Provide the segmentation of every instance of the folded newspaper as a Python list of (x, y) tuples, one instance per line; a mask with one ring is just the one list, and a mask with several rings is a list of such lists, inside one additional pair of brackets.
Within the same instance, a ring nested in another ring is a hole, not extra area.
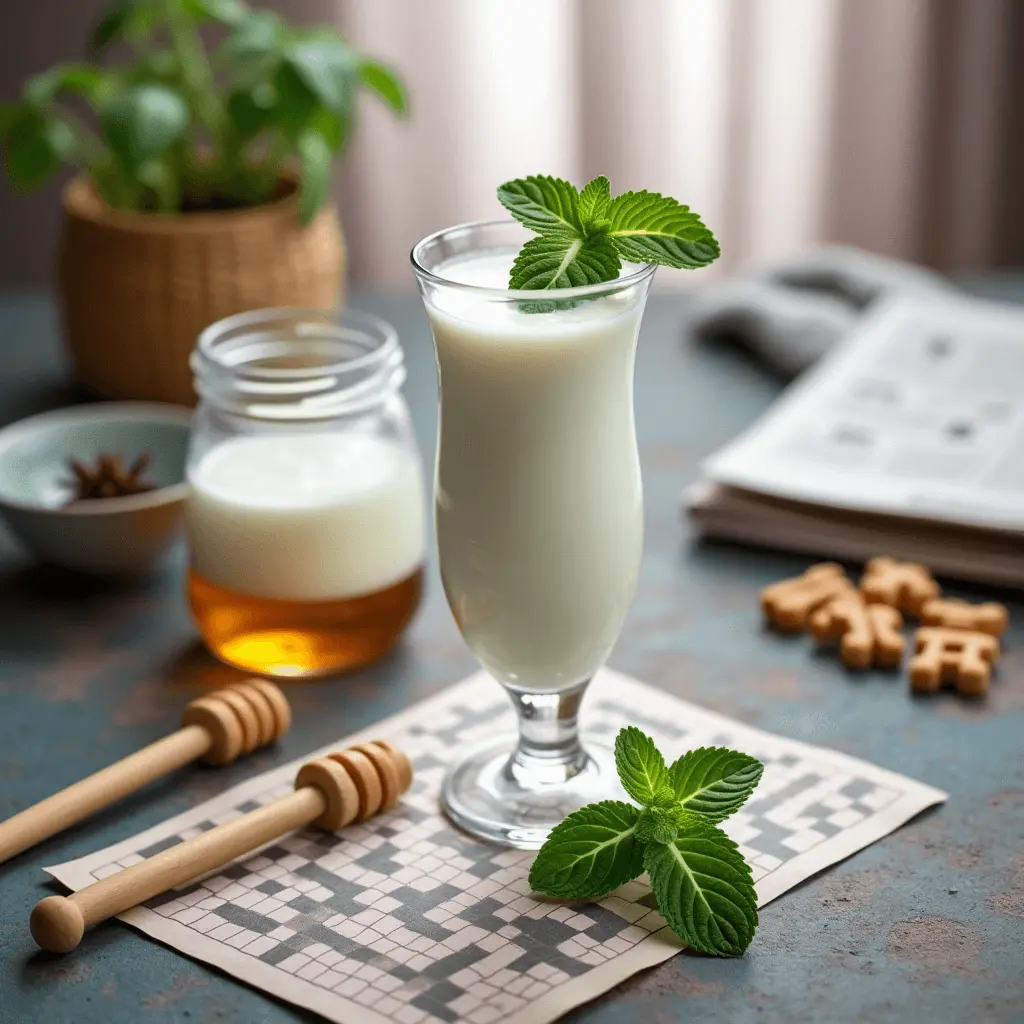
[(892, 299), (883, 305), (783, 394), (764, 417), (702, 465), (703, 478), (684, 496), (690, 517), (703, 533), (816, 555), (862, 560), (880, 553), (925, 562), (939, 573), (971, 580), (1024, 586), (1024, 308), (951, 297)]

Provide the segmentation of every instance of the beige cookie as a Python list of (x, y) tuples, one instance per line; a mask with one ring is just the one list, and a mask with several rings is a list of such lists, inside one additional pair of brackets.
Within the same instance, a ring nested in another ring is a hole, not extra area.
[(819, 642), (840, 639), (839, 652), (844, 665), (852, 669), (866, 669), (875, 664), (885, 667), (897, 667), (902, 660), (906, 642), (899, 631), (902, 625), (902, 617), (897, 609), (883, 604), (866, 604), (860, 594), (834, 599), (813, 613), (810, 619), (811, 632)]
[(933, 599), (925, 602), (921, 610), (921, 619), (924, 624), (986, 633), (999, 638), (1008, 626), (1008, 611), (1005, 605), (995, 602), (972, 604), (966, 601), (949, 599)]
[(888, 557), (876, 557), (867, 562), (859, 589), (867, 602), (890, 605), (915, 615), (919, 614), (926, 601), (939, 597), (941, 590), (928, 568), (918, 563), (900, 562)]
[(945, 680), (953, 681), (959, 694), (977, 696), (985, 694), (989, 687), (992, 665), (999, 656), (1000, 649), (998, 640), (989, 634), (975, 631), (960, 630), (937, 626), (923, 626), (915, 632), (916, 655), (912, 658), (909, 667), (911, 689), (918, 693), (935, 692)]
[(767, 618), (778, 628), (785, 631), (799, 631), (807, 625), (810, 615), (816, 610), (836, 598), (855, 595), (856, 590), (846, 576), (841, 566), (835, 563), (822, 563), (811, 567), (801, 576), (781, 581), (765, 588), (760, 595), (762, 607)]

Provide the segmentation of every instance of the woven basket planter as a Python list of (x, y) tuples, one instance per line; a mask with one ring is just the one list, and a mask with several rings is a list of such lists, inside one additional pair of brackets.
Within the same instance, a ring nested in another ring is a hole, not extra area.
[(139, 214), (110, 209), (85, 180), (75, 180), (63, 191), (64, 219), (59, 273), (66, 337), (81, 383), (110, 398), (156, 400), (192, 405), (195, 401), (188, 359), (200, 331), (218, 319), (250, 309), (283, 306), (332, 308), (341, 302), (345, 253), (334, 206), (327, 204), (307, 227), (298, 223), (294, 183), (285, 183), (285, 196), (262, 207), (171, 216)]

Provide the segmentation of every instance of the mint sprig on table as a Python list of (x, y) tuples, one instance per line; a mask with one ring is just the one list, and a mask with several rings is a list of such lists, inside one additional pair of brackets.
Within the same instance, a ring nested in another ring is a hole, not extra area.
[(761, 779), (764, 765), (751, 756), (724, 748), (702, 748), (690, 751), (668, 766), (651, 738), (635, 727), (622, 728), (615, 741), (616, 767), (624, 789), (640, 806), (620, 801), (603, 801), (582, 807), (553, 829), (530, 869), (529, 882), (536, 892), (566, 900), (596, 900), (647, 870), (659, 910), (673, 930), (694, 950), (718, 956), (739, 956), (750, 944), (758, 923), (757, 901), (750, 868), (734, 842), (716, 825), (741, 807)]
[(676, 268), (696, 269), (712, 263), (720, 254), (719, 244), (697, 214), (676, 200), (651, 191), (627, 192), (612, 198), (608, 177), (596, 177), (579, 192), (571, 183), (555, 177), (538, 175), (506, 182), (497, 189), (498, 200), (519, 222), (539, 235), (524, 244), (513, 265), (508, 288), (515, 290), (542, 290), (595, 284), (617, 279), (623, 260), (636, 263), (653, 263)]

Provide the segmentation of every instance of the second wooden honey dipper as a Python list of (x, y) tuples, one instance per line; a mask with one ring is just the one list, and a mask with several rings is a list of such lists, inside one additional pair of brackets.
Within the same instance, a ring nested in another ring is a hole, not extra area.
[(291, 727), (291, 711), (285, 696), (277, 686), (265, 680), (253, 679), (212, 692), (189, 703), (182, 717), (182, 728), (0, 823), (0, 863), (96, 812), (168, 773), (198, 759), (214, 765), (228, 764), (240, 755), (275, 741)]
[(77, 947), (87, 926), (100, 922), (258, 848), (278, 836), (311, 823), (332, 831), (393, 807), (412, 782), (412, 766), (406, 754), (377, 739), (303, 764), (296, 777), (294, 792), (92, 884), (68, 896), (49, 896), (38, 903), (31, 914), (30, 927), (35, 942), (49, 952), (68, 952)]

